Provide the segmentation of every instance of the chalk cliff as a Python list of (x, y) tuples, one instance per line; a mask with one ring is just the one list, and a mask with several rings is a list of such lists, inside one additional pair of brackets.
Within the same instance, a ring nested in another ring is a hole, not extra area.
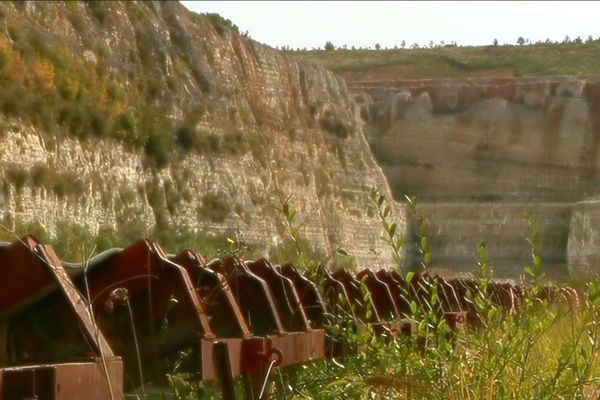
[(195, 15), (176, 2), (6, 2), (0, 4), (0, 79), (5, 89), (0, 97), (0, 217), (7, 228), (18, 228), (37, 221), (50, 233), (64, 221), (84, 227), (94, 234), (107, 230), (123, 231), (135, 225), (145, 230), (183, 230), (221, 236), (239, 229), (249, 241), (266, 250), (280, 245), (285, 234), (275, 207), (276, 181), (306, 224), (303, 233), (313, 245), (327, 254), (340, 245), (365, 262), (371, 248), (381, 250), (379, 223), (367, 216), (368, 190), (376, 186), (389, 193), (384, 176), (372, 156), (344, 81), (322, 67), (307, 65), (236, 33), (235, 27), (219, 17)]
[(588, 268), (599, 259), (598, 230), (594, 222), (597, 218), (597, 201), (586, 201), (600, 192), (600, 77), (478, 78), (405, 80), (371, 73), (353, 74), (345, 76), (357, 108), (366, 124), (367, 137), (375, 156), (385, 172), (395, 197), (400, 200), (404, 194), (415, 195), (422, 201), (421, 209), (428, 221), (425, 232), (431, 240), (433, 265), (442, 268), (470, 269), (475, 263), (479, 241), (487, 242), (490, 257), (499, 275), (516, 277), (530, 261), (530, 248), (526, 241), (531, 234), (525, 215), (537, 215), (541, 236), (542, 258), (548, 270), (559, 275)]
[(369, 123), (368, 137), (374, 152), (384, 169), (396, 194), (409, 191), (425, 200), (467, 199), (488, 201), (499, 200), (576, 201), (594, 193), (600, 181), (598, 174), (600, 134), (600, 78), (485, 78), (396, 81), (349, 81), (351, 90), (362, 93), (356, 96), (363, 116)]

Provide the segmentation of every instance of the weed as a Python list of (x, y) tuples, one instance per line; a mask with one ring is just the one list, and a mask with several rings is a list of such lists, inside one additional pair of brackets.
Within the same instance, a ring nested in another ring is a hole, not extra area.
[(402, 264), (402, 254), (404, 242), (404, 239), (398, 230), (398, 224), (390, 221), (392, 206), (387, 199), (385, 195), (380, 193), (379, 189), (373, 189), (370, 193), (370, 200), (371, 202), (370, 213), (376, 212), (384, 231), (384, 235), (380, 237), (389, 247), (391, 251), (393, 264), (400, 271), (403, 269)]
[(6, 170), (6, 178), (9, 182), (13, 184), (17, 191), (20, 191), (24, 186), (28, 180), (28, 171), (22, 168), (18, 167), (12, 167)]
[(229, 200), (225, 198), (224, 194), (214, 193), (208, 193), (203, 195), (201, 199), (202, 203), (200, 210), (202, 215), (214, 222), (223, 222), (232, 212), (233, 208)]
[[(528, 242), (532, 250), (532, 266), (526, 267), (530, 283), (523, 287), (524, 293), (522, 308), (519, 313), (503, 311), (494, 301), (489, 288), (494, 272), (487, 256), (487, 246), (482, 242), (478, 248), (479, 257), (472, 275), (480, 282), (477, 289), (467, 294), (481, 319), (482, 328), (460, 330), (452, 332), (440, 312), (440, 296), (435, 289), (428, 291), (424, 304), (410, 303), (410, 317), (416, 324), (423, 346), (416, 346), (409, 340), (389, 340), (373, 334), (367, 329), (360, 329), (340, 311), (334, 324), (328, 328), (328, 334), (340, 341), (351, 345), (366, 344), (367, 351), (338, 359), (313, 363), (291, 372), (284, 371), (281, 385), (277, 386), (276, 395), (304, 398), (337, 399), (342, 394), (348, 398), (462, 399), (475, 398), (498, 399), (516, 399), (595, 398), (598, 388), (597, 377), (600, 373), (598, 357), (600, 326), (600, 285), (593, 282), (587, 283), (582, 310), (572, 310), (560, 305), (553, 305), (542, 296), (539, 250), (539, 236), (534, 217), (529, 216), (530, 232)], [(370, 197), (384, 232), (382, 238), (390, 248), (394, 265), (400, 265), (402, 242), (390, 217), (392, 208), (378, 191), (372, 191)], [(421, 244), (422, 255), (428, 252), (426, 244)], [(404, 276), (409, 280), (414, 274), (407, 271)], [(365, 295), (362, 303), (369, 304)]]

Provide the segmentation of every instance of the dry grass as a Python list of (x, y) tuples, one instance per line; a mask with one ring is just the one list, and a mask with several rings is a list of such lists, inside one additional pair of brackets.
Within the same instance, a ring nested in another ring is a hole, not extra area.
[(406, 79), (436, 78), (445, 77), (498, 76), (541, 76), (564, 75), (600, 75), (600, 58), (596, 56), (600, 50), (600, 42), (596, 41), (588, 44), (544, 44), (525, 46), (442, 47), (431, 49), (365, 50), (308, 51), (290, 52), (288, 53), (310, 63), (323, 64), (326, 68), (343, 75), (349, 75), (371, 71), (381, 71), (385, 73), (395, 73)]

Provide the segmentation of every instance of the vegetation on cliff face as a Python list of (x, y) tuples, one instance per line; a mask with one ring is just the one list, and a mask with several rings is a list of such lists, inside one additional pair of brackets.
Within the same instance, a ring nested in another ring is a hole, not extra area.
[[(22, 1), (0, 6), (0, 18), (4, 21), (5, 35), (0, 36), (0, 82), (3, 88), (0, 98), (0, 111), (8, 116), (17, 117), (42, 129), (54, 138), (69, 135), (81, 139), (93, 137), (115, 139), (134, 149), (142, 149), (158, 167), (164, 166), (176, 151), (237, 151), (235, 133), (224, 139), (209, 133), (200, 133), (192, 128), (192, 120), (171, 115), (168, 102), (183, 91), (180, 80), (184, 75), (191, 74), (203, 93), (209, 91), (213, 83), (183, 57), (173, 60), (174, 74), (166, 78), (157, 64), (165, 61), (158, 47), (162, 44), (149, 35), (153, 22), (147, 13), (156, 13), (158, 6), (134, 2), (125, 2), (123, 8), (107, 3), (93, 1), (86, 3), (67, 2), (63, 7), (51, 7), (28, 10), (29, 5)], [(123, 65), (114, 65), (118, 56), (107, 41), (95, 40), (93, 36), (98, 29), (114, 30), (116, 23), (115, 18), (128, 21), (134, 32), (134, 41), (128, 50), (128, 58), (119, 60)], [(64, 24), (53, 33), (16, 16), (24, 13), (34, 19), (45, 13), (59, 12)], [(208, 15), (205, 20), (222, 35), (229, 31), (239, 31), (234, 24), (215, 15)], [(174, 35), (170, 43), (176, 47), (183, 46), (177, 41), (185, 38)], [(58, 40), (61, 35), (67, 35), (72, 41)]]
[(431, 48), (409, 49), (366, 50), (306, 51), (294, 51), (288, 52), (308, 62), (318, 63), (335, 72), (347, 76), (377, 71), (380, 78), (388, 73), (394, 73), (396, 77), (407, 79), (476, 77), (488, 76), (493, 77), (513, 76), (517, 77), (563, 75), (600, 75), (600, 60), (597, 56), (600, 46), (599, 40), (586, 43), (547, 43), (524, 46), (446, 46)]
[(270, 203), (273, 178), (279, 178), (304, 212), (313, 217), (305, 224), (310, 240), (326, 252), (333, 242), (340, 242), (359, 226), (370, 239), (353, 241), (365, 256), (379, 230), (364, 215), (366, 193), (371, 186), (386, 186), (383, 175), (373, 159), (343, 81), (324, 68), (301, 63), (248, 38), (232, 22), (215, 15), (195, 15), (176, 2), (8, 2), (0, 3), (0, 110), (0, 222), (20, 235), (34, 222), (55, 239), (63, 225), (76, 224), (94, 236), (101, 232), (127, 242), (129, 226), (143, 226), (143, 234), (194, 234), (199, 242), (207, 236), (225, 238), (237, 229), (243, 230), (253, 242), (264, 242), (264, 251), (278, 251), (276, 219)]

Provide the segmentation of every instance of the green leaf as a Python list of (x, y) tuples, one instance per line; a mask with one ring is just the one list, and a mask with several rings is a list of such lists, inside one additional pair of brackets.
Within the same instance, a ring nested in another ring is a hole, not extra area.
[(403, 243), (403, 238), (401, 237), (397, 237), (395, 241), (395, 246), (398, 250), (399, 249), (402, 247)]
[(349, 253), (345, 250), (341, 248), (340, 248), (336, 251), (340, 254), (344, 256), (349, 256)]
[(378, 192), (377, 189), (372, 189), (370, 193), (370, 196), (371, 200), (375, 201), (377, 197)]
[(297, 212), (295, 211), (291, 211), (288, 218), (289, 218), (290, 221), (294, 221), (297, 215)]
[(424, 256), (423, 258), (423, 262), (426, 264), (429, 264), (431, 260), (431, 253), (427, 252)]

